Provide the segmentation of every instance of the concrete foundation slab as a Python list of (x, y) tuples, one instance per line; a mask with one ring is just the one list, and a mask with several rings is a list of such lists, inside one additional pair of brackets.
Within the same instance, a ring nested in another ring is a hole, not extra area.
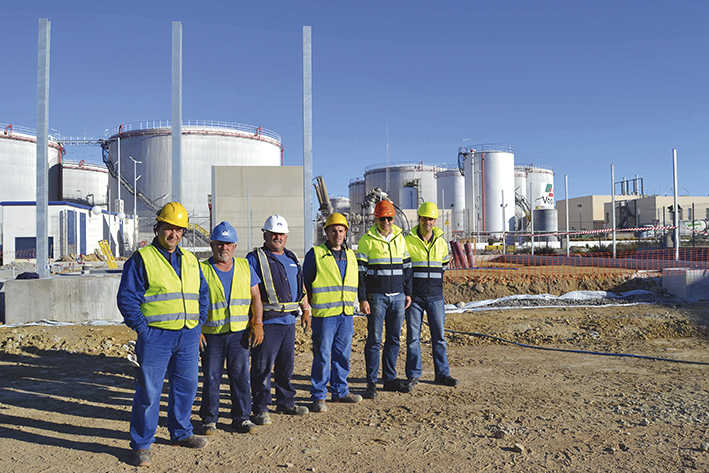
[(709, 301), (709, 270), (699, 269), (675, 268), (664, 268), (662, 275), (662, 284), (664, 289), (675, 296), (690, 302), (705, 301)]
[(44, 319), (65, 322), (80, 322), (101, 320), (119, 322), (123, 320), (116, 305), (116, 297), (120, 281), (120, 274), (56, 276), (46, 279), (20, 280), (9, 280), (4, 284), (5, 300), (5, 324), (18, 324), (37, 321)]

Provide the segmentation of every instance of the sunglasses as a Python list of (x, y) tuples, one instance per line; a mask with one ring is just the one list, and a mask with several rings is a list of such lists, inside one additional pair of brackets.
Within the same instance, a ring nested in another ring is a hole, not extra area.
[(393, 221), (393, 217), (379, 217), (378, 219), (381, 221), (385, 221), (389, 222)]

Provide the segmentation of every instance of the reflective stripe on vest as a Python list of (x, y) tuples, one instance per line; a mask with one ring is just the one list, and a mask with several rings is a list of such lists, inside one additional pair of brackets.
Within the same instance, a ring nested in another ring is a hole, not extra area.
[(295, 311), (299, 309), (299, 302), (291, 301), (282, 302), (278, 300), (267, 256), (266, 255), (262, 248), (256, 248), (256, 252), (258, 259), (262, 275), (262, 279), (266, 293), (267, 301), (263, 301), (263, 311), (270, 311), (283, 312), (283, 313)]
[(328, 317), (343, 314), (350, 315), (354, 314), (355, 302), (357, 297), (358, 283), (357, 261), (354, 252), (346, 248), (345, 252), (347, 260), (345, 275), (343, 282), (338, 264), (329, 248), (325, 244), (313, 247), (316, 266), (316, 275), (312, 285), (312, 297), (311, 303), (313, 317)]
[(424, 242), (418, 234), (418, 226), (415, 226), (412, 230), (406, 237), (406, 241), (413, 269), (413, 278), (418, 279), (432, 279), (441, 280), (442, 276), (443, 266), (449, 262), (449, 257), (448, 244), (442, 237), (443, 232), (439, 228), (435, 228), (431, 242)]
[(141, 310), (147, 321), (149, 326), (171, 330), (178, 330), (184, 327), (191, 329), (199, 324), (199, 300), (200, 278), (199, 262), (191, 252), (183, 249), (181, 259), (181, 279), (177, 274), (174, 269), (157, 248), (151, 244), (138, 250), (146, 270), (148, 287), (144, 296), (144, 301), (141, 305)]
[(230, 300), (227, 304), (224, 288), (218, 275), (208, 260), (201, 262), (203, 273), (209, 287), (210, 301), (208, 319), (202, 327), (202, 332), (206, 334), (218, 334), (245, 330), (248, 324), (251, 299), (250, 286), (250, 272), (248, 261), (244, 258), (234, 258)]

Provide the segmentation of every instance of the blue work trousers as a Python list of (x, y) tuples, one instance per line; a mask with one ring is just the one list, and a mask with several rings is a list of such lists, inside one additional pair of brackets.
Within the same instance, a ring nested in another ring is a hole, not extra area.
[(367, 325), (368, 333), (365, 345), (365, 358), (367, 383), (377, 383), (379, 368), (379, 357), (381, 348), (383, 327), (386, 326), (385, 340), (382, 355), (382, 380), (387, 383), (396, 379), (396, 364), (399, 352), (400, 342), (400, 335), (405, 313), (405, 296), (402, 292), (394, 296), (374, 293), (367, 296), (370, 306), (370, 312)]
[(190, 420), (192, 408), (197, 389), (198, 372), (199, 343), (201, 330), (199, 326), (192, 329), (171, 330), (149, 327), (137, 338), (135, 350), (140, 367), (137, 371), (136, 382), (136, 390), (133, 401), (130, 427), (131, 449), (149, 449), (153, 441), (158, 424), (161, 398), (164, 380), (167, 373), (169, 383), (168, 406), (168, 430), (173, 441), (189, 437), (193, 434), (193, 428)]
[(204, 424), (217, 423), (219, 415), (219, 400), (221, 381), (225, 363), (226, 362), (231, 398), (231, 417), (233, 421), (248, 420), (251, 412), (251, 398), (249, 364), (250, 349), (247, 330), (220, 334), (205, 334), (206, 346), (203, 356), (203, 388), (200, 415)]
[(313, 359), (311, 371), (311, 399), (316, 400), (322, 400), (326, 398), (328, 383), (330, 392), (333, 398), (340, 398), (349, 394), (347, 379), (350, 369), (350, 360), (353, 331), (353, 316), (342, 313), (338, 316), (322, 317), (313, 317), (311, 321), (313, 350)]
[(253, 348), (251, 352), (251, 384), (253, 408), (253, 414), (257, 415), (267, 410), (267, 405), (271, 403), (271, 376), (272, 370), (275, 384), (276, 398), (276, 406), (282, 408), (293, 408), (295, 404), (295, 390), (292, 386), (290, 380), (293, 371), (294, 359), (295, 324), (264, 324), (264, 341), (258, 346)]
[(406, 312), (407, 336), (406, 373), (408, 379), (420, 378), (421, 374), (421, 360), (420, 337), (424, 310), (426, 313), (430, 331), (435, 377), (450, 376), (450, 371), (447, 356), (447, 347), (444, 335), (445, 312), (444, 305), (444, 300), (442, 296), (434, 296), (430, 297), (414, 297), (412, 303)]

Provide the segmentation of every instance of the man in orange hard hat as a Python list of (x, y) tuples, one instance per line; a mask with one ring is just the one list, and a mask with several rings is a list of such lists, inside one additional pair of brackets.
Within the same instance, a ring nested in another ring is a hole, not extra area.
[(358, 295), (361, 311), (368, 316), (368, 332), (365, 348), (367, 387), (364, 394), (364, 398), (373, 399), (377, 396), (376, 383), (378, 379), (380, 350), (384, 324), (386, 329), (382, 360), (383, 390), (388, 391), (409, 392), (409, 383), (404, 380), (396, 380), (396, 363), (399, 352), (401, 329), (406, 308), (411, 304), (411, 262), (402, 229), (393, 224), (395, 209), (391, 201), (383, 200), (375, 205), (375, 223), (359, 241), (357, 256), (359, 267), (359, 284)]
[(178, 202), (169, 202), (158, 212), (154, 227), (155, 237), (151, 244), (136, 251), (124, 265), (116, 302), (127, 326), (138, 334), (135, 349), (139, 365), (130, 426), (130, 445), (133, 451), (133, 460), (137, 466), (149, 466), (152, 462), (150, 447), (153, 442), (158, 423), (163, 382), (166, 374), (169, 380), (168, 411), (167, 425), (173, 444), (191, 448), (203, 448), (207, 443), (206, 439), (194, 435), (190, 418), (198, 381), (198, 363), (201, 326), (207, 319), (209, 300), (209, 290), (198, 261), (194, 254), (178, 246), (188, 225), (188, 211)]

